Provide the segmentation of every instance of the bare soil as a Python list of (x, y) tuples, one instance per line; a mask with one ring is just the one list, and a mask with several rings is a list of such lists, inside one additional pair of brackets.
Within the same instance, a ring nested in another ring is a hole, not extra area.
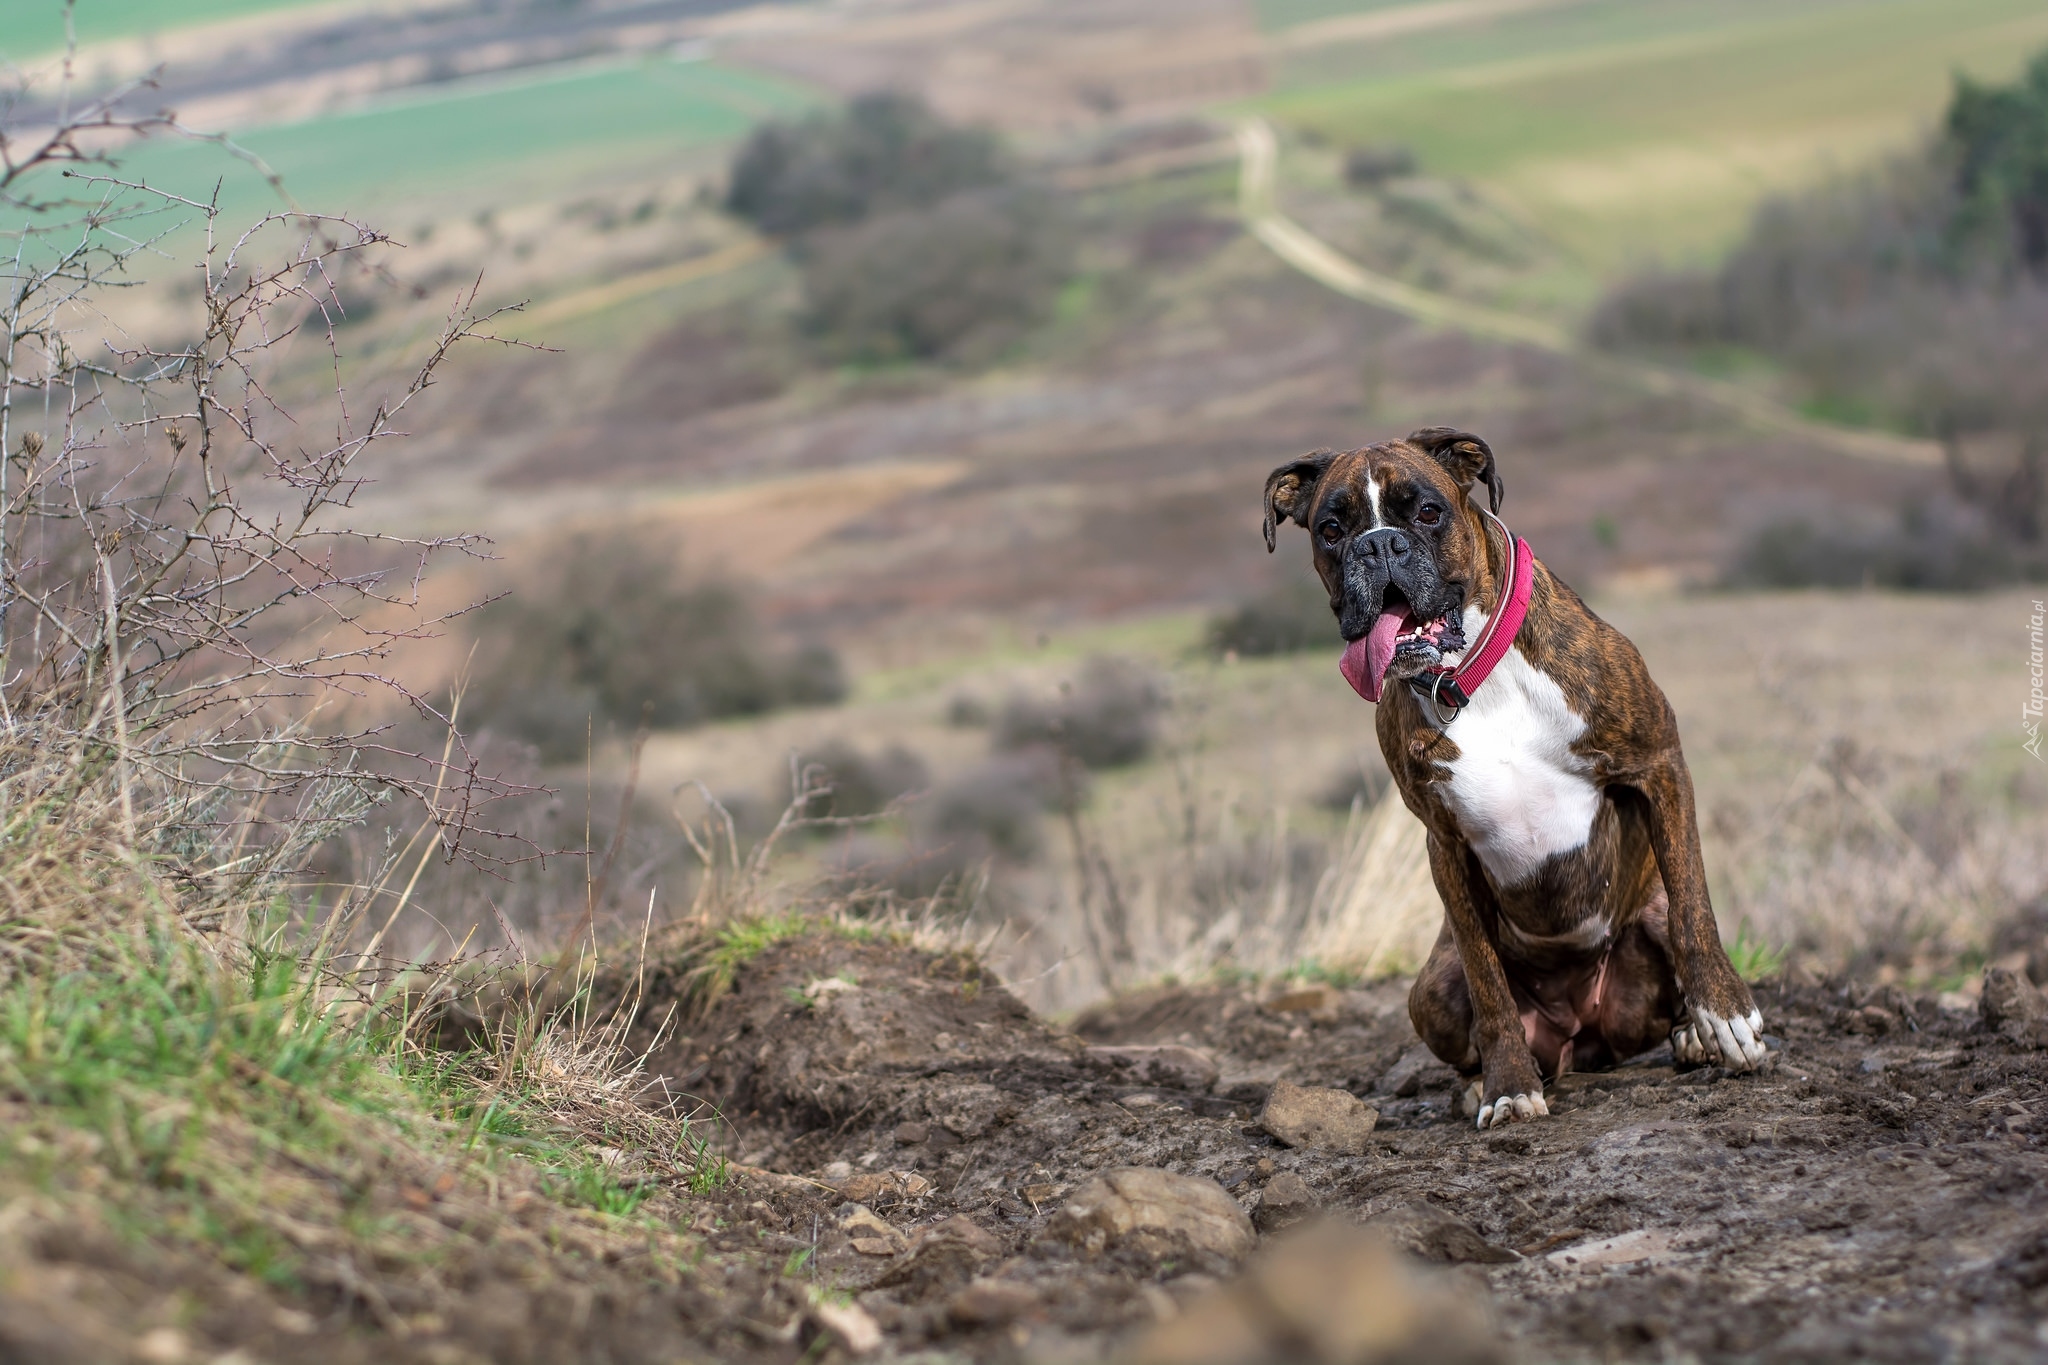
[[(1775, 981), (1759, 997), (1778, 1049), (1761, 1075), (1675, 1069), (1663, 1050), (1608, 1073), (1569, 1076), (1554, 1088), (1551, 1119), (1482, 1133), (1454, 1110), (1453, 1073), (1416, 1051), (1400, 981), (1351, 990), (1210, 986), (1161, 989), (1095, 1008), (1062, 1029), (1033, 1016), (969, 957), (821, 934), (779, 944), (742, 969), (732, 992), (652, 1060), (679, 1087), (720, 1103), (749, 1174), (726, 1203), (711, 1244), (728, 1257), (758, 1246), (797, 1252), (803, 1277), (854, 1293), (897, 1353), (936, 1346), (977, 1359), (1073, 1359), (1106, 1353), (1231, 1269), (1200, 1258), (1088, 1257), (1047, 1236), (1048, 1219), (1074, 1189), (1104, 1167), (1146, 1166), (1215, 1179), (1261, 1222), (1262, 1189), (1283, 1172), (1300, 1177), (1323, 1212), (1368, 1221), (1427, 1204), (1478, 1234), (1411, 1243), (1439, 1259), (1487, 1258), (1457, 1269), (1486, 1299), (1513, 1353), (1529, 1359), (2038, 1360), (2048, 1348), (2048, 1191), (2040, 1092), (2048, 1054), (1932, 997), (1841, 981)], [(1380, 1111), (1362, 1156), (1282, 1147), (1256, 1122), (1267, 1090), (1278, 1079), (1351, 1090)], [(1187, 1089), (1147, 1082), (1100, 1046), (1178, 1043), (1213, 1056), (1219, 1078)]]

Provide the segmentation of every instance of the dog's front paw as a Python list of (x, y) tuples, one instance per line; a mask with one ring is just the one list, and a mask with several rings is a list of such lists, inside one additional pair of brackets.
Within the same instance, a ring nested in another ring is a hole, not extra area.
[(1482, 1104), (1478, 1112), (1477, 1127), (1483, 1130), (1513, 1122), (1549, 1116), (1547, 1105), (1539, 1088), (1529, 1092), (1503, 1096)]
[(1751, 1070), (1760, 1065), (1767, 1053), (1760, 1011), (1753, 1007), (1745, 1015), (1725, 1019), (1703, 1006), (1695, 1005), (1690, 1009), (1691, 1019), (1680, 1023), (1672, 1032), (1671, 1042), (1674, 1059), (1683, 1064), (1715, 1063), (1736, 1071)]

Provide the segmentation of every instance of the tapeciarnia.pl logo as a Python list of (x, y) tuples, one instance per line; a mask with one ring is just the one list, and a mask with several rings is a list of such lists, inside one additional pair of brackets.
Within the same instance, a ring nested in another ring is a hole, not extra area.
[(2044, 710), (2044, 620), (2048, 620), (2048, 608), (2042, 600), (2034, 600), (2030, 620), (2030, 651), (2029, 656), (2030, 690), (2023, 708), (2022, 721), (2027, 737), (2022, 747), (2039, 761), (2043, 760), (2042, 745), (2042, 725)]

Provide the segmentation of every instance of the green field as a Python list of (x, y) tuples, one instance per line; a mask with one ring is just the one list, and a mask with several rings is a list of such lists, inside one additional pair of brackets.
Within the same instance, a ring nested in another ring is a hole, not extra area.
[[(1426, 171), (1472, 181), (1520, 213), (1596, 274), (1608, 274), (1648, 257), (1699, 256), (1726, 245), (1761, 197), (1900, 148), (1933, 125), (1957, 71), (2005, 79), (2048, 40), (2048, 6), (2029, 0), (1596, 0), (1367, 43), (1337, 45), (1296, 55), (1261, 108), (1289, 126), (1344, 144), (1399, 141), (1415, 149)], [(1301, 22), (1341, 9), (1319, 0), (1265, 0), (1260, 13), (1271, 22)]]
[[(75, 12), (76, 37), (81, 45), (233, 19), (268, 11), (306, 6), (318, 0), (79, 0)], [(0, 0), (0, 60), (18, 61), (61, 49), (65, 40), (64, 8), (59, 0)]]
[[(359, 112), (234, 134), (238, 143), (276, 169), (299, 204), (325, 213), (388, 213), (397, 208), (431, 203), (435, 211), (503, 205), (631, 176), (655, 181), (674, 171), (679, 156), (738, 137), (759, 120), (807, 107), (817, 97), (791, 82), (706, 62), (676, 63), (664, 57), (430, 91)], [(229, 222), (257, 214), (276, 202), (256, 170), (209, 145), (158, 143), (128, 157), (125, 168), (155, 184), (198, 198), (219, 178)]]

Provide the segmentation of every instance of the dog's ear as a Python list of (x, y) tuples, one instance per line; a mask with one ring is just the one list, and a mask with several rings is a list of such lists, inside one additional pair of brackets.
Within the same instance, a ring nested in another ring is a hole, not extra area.
[(1475, 482), (1484, 482), (1489, 491), (1490, 509), (1497, 514), (1504, 500), (1504, 484), (1497, 470), (1494, 455), (1487, 443), (1480, 437), (1448, 427), (1432, 427), (1416, 431), (1407, 438), (1408, 443), (1420, 449), (1444, 466), (1468, 493)]
[(1335, 458), (1336, 451), (1321, 449), (1282, 465), (1271, 473), (1265, 483), (1263, 533), (1269, 553), (1276, 549), (1276, 532), (1279, 519), (1285, 517), (1306, 528), (1316, 486)]

